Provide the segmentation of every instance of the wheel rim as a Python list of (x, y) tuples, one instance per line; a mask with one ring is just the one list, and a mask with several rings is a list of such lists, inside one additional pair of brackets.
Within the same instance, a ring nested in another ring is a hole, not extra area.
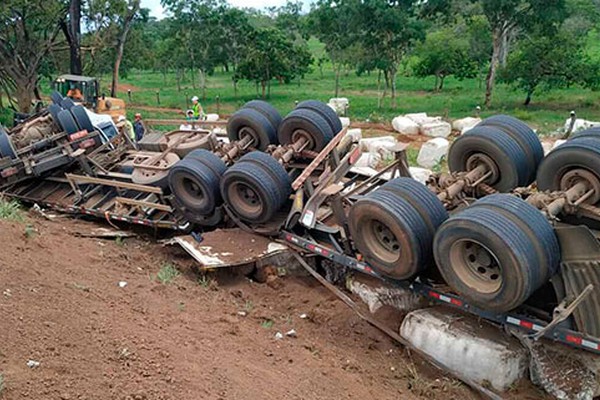
[(240, 215), (246, 218), (251, 219), (258, 217), (262, 213), (263, 209), (262, 200), (257, 191), (250, 185), (244, 182), (235, 182), (228, 188), (229, 202), (232, 208)]
[(292, 143), (295, 143), (302, 139), (306, 140), (307, 144), (305, 147), (306, 150), (312, 150), (316, 147), (315, 140), (315, 139), (311, 133), (302, 129), (298, 129), (293, 132), (291, 137)]
[(253, 128), (246, 126), (244, 126), (239, 130), (238, 135), (239, 139), (241, 140), (245, 138), (246, 137), (250, 137), (252, 141), (252, 146), (255, 147), (260, 147), (260, 137)]
[(450, 262), (453, 269), (461, 281), (470, 287), (481, 293), (493, 293), (499, 290), (503, 283), (502, 269), (498, 260), (494, 253), (488, 248), (476, 240), (464, 239), (452, 244), (450, 251)]
[(489, 177), (485, 179), (485, 183), (492, 185), (498, 181), (500, 177), (499, 169), (496, 163), (488, 156), (484, 154), (480, 153), (476, 153), (470, 156), (469, 156), (466, 162), (466, 171), (472, 171), (480, 165), (484, 165), (487, 171), (492, 173)]
[(565, 173), (560, 179), (560, 190), (566, 191), (581, 182), (585, 183), (588, 190), (594, 189), (594, 194), (584, 202), (587, 203), (594, 204), (600, 201), (600, 179), (593, 173), (587, 169), (577, 168), (578, 169), (573, 169)]
[(364, 239), (368, 248), (373, 252), (376, 257), (387, 263), (392, 263), (400, 258), (401, 247), (396, 237), (390, 228), (385, 224), (378, 220), (373, 219), (368, 221), (364, 234)]
[(198, 205), (202, 204), (205, 200), (206, 195), (204, 191), (200, 185), (195, 181), (186, 176), (184, 176), (181, 180), (178, 186), (180, 187), (181, 191), (178, 191), (180, 196), (184, 197), (185, 201), (191, 204)]

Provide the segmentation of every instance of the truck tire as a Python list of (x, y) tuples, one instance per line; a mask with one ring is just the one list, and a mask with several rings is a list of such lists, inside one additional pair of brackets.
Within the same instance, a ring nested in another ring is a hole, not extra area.
[(277, 132), (267, 117), (260, 112), (252, 108), (242, 108), (236, 112), (228, 119), (227, 128), (228, 137), (232, 141), (236, 141), (249, 134), (254, 140), (253, 148), (263, 151), (271, 144), (277, 144)]
[(583, 136), (574, 138), (559, 146), (548, 154), (541, 163), (537, 173), (537, 183), (538, 189), (543, 191), (547, 190), (550, 191), (565, 190), (569, 189), (576, 180), (585, 180), (590, 188), (594, 188), (596, 192), (589, 201), (592, 205), (600, 200), (600, 140), (591, 136)]
[(288, 198), (290, 194), (291, 180), (287, 172), (273, 157), (265, 153), (257, 151), (254, 151), (243, 156), (237, 163), (254, 163), (260, 166), (271, 176), (273, 180), (280, 183), (278, 187), (280, 194), (280, 202), (283, 204)]
[(537, 252), (543, 260), (540, 270), (543, 274), (539, 279), (545, 282), (558, 272), (558, 268), (560, 263), (560, 249), (558, 241), (553, 229), (549, 222), (537, 208), (517, 197), (509, 194), (492, 194), (481, 199), (475, 202), (471, 207), (482, 207), (496, 210), (501, 213), (503, 213), (514, 222), (520, 225), (521, 229), (530, 237), (534, 238), (533, 242), (535, 246), (533, 250)]
[[(291, 188), (276, 178), (280, 174), (269, 171), (267, 166), (254, 162), (238, 162), (227, 170), (221, 180), (221, 193), (225, 203), (229, 205), (230, 209), (243, 221), (260, 224), (271, 220), (287, 200), (281, 194), (285, 192), (291, 193)], [(284, 192), (280, 189), (284, 187)], [(278, 165), (279, 169), (283, 167)]]
[(73, 100), (67, 97), (64, 97), (60, 104), (63, 109), (70, 110), (73, 106), (74, 108), (75, 104)]
[(295, 109), (307, 109), (312, 110), (316, 112), (320, 115), (327, 121), (333, 132), (334, 136), (338, 134), (343, 128), (342, 124), (340, 119), (334, 110), (326, 104), (322, 102), (315, 100), (308, 100), (299, 103)]
[(545, 274), (539, 271), (545, 258), (535, 251), (535, 241), (543, 242), (543, 238), (531, 233), (534, 231), (522, 228), (531, 221), (525, 220), (518, 224), (511, 216), (496, 209), (481, 206), (467, 208), (451, 217), (440, 226), (434, 238), (434, 254), (436, 263), (447, 284), (470, 303), (483, 309), (495, 312), (507, 312), (519, 306), (546, 282), (542, 278)]
[(277, 109), (273, 107), (270, 103), (260, 100), (253, 100), (247, 103), (241, 108), (249, 108), (258, 111), (264, 115), (270, 122), (276, 132), (282, 120), (281, 116)]
[(172, 193), (176, 199), (176, 204), (180, 205), (179, 212), (203, 215), (208, 215), (214, 212), (215, 208), (222, 203), (219, 187), (220, 176), (216, 175), (212, 170), (195, 158), (186, 158), (178, 162), (170, 169), (168, 177), (169, 185)]
[(60, 126), (66, 134), (71, 134), (75, 133), (79, 131), (79, 127), (76, 122), (72, 115), (68, 109), (64, 109), (59, 112), (57, 116), (58, 121)]
[(50, 96), (53, 103), (53, 104), (61, 106), (60, 105), (64, 98), (58, 91), (53, 91)]
[(572, 134), (572, 136), (568, 139), (569, 141), (580, 138), (587, 137), (592, 137), (599, 138), (600, 140), (600, 127), (590, 127), (592, 128), (585, 129)]
[(63, 109), (59, 105), (55, 104), (52, 104), (48, 106), (48, 111), (52, 117), (53, 120), (58, 127), (62, 128), (58, 119), (58, 115)]
[(12, 143), (12, 141), (6, 130), (0, 126), (0, 155), (2, 158), (7, 157), (11, 159), (17, 159), (17, 153)]
[(526, 154), (516, 141), (509, 135), (503, 131), (493, 127), (481, 126), (472, 129), (455, 140), (449, 150), (448, 159), (448, 165), (451, 172), (468, 171), (472, 169), (471, 162), (481, 156), (485, 157), (486, 163), (492, 163), (491, 167), (495, 172), (493, 177), (488, 179), (486, 183), (501, 192), (507, 192), (519, 186), (527, 186), (531, 181), (530, 170), (528, 169), (531, 165)]
[(400, 177), (392, 180), (381, 186), (378, 190), (389, 190), (399, 195), (409, 202), (417, 210), (419, 214), (425, 221), (430, 228), (432, 238), (439, 226), (448, 218), (448, 214), (445, 208), (434, 193), (421, 183), (411, 178)]
[(388, 190), (377, 190), (358, 200), (350, 209), (348, 220), (350, 232), (355, 246), (364, 259), (377, 273), (390, 278), (400, 280), (410, 279), (432, 264), (432, 254), (433, 232), (422, 217), (417, 209), (408, 201), (394, 191)]
[(327, 121), (319, 114), (316, 111), (307, 109), (295, 109), (284, 118), (278, 130), (278, 136), (280, 144), (291, 144), (295, 142), (300, 138), (308, 139), (309, 143), (305, 150), (309, 150), (319, 152), (333, 139), (334, 133)]
[(72, 113), (75, 120), (80, 128), (88, 131), (88, 133), (94, 132), (95, 130), (87, 113), (85, 109), (82, 105), (76, 105), (70, 109), (71, 114)]
[(538, 166), (544, 156), (544, 151), (538, 136), (528, 125), (516, 118), (506, 115), (495, 115), (484, 120), (477, 126), (491, 126), (496, 127), (504, 131), (512, 137), (518, 143), (528, 156), (531, 166), (529, 183), (533, 182)]
[(195, 159), (206, 166), (207, 168), (211, 169), (214, 174), (220, 178), (224, 173), (226, 171), (227, 167), (224, 161), (212, 152), (205, 149), (196, 149), (189, 153), (185, 158)]

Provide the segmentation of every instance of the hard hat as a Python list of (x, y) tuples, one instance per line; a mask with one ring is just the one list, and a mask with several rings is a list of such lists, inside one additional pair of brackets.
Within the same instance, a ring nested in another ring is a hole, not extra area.
[(197, 101), (200, 99), (196, 96), (193, 96), (191, 100), (193, 101)]
[(141, 113), (136, 113), (135, 116), (137, 118), (141, 118)]
[(126, 117), (122, 115), (121, 114), (118, 118), (118, 122), (121, 122), (126, 120)]

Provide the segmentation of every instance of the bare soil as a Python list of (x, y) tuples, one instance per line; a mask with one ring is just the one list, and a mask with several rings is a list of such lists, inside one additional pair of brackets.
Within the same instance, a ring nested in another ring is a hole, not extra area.
[[(462, 384), (443, 375), (409, 354), (386, 336), (360, 319), (314, 280), (301, 277), (282, 277), (277, 285), (255, 283), (246, 277), (220, 273), (200, 279), (192, 271), (191, 258), (176, 250), (139, 238), (120, 241), (81, 237), (75, 234), (98, 227), (96, 223), (67, 219), (48, 221), (31, 215), (25, 223), (0, 221), (0, 370), (5, 386), (1, 399), (178, 399), (474, 399), (479, 398)], [(170, 283), (160, 283), (155, 276), (166, 263), (177, 266), (181, 274)], [(399, 320), (387, 309), (381, 314), (397, 324)], [(38, 367), (27, 367), (28, 360), (40, 362)], [(278, 331), (285, 335), (279, 341), (274, 337)], [(298, 337), (285, 336), (292, 328)], [(128, 282), (124, 288), (119, 286), (120, 281)]]

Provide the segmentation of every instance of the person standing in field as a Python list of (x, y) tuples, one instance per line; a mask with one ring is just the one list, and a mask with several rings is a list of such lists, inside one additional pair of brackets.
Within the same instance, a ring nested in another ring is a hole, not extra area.
[(134, 129), (132, 124), (129, 120), (128, 121), (124, 115), (122, 115), (118, 117), (118, 123), (122, 128), (123, 129), (123, 133), (128, 136), (131, 140), (131, 141), (135, 143), (135, 138), (136, 140)]
[(145, 132), (145, 128), (143, 123), (142, 121), (142, 117), (140, 113), (136, 113), (135, 116), (134, 125), (133, 123), (133, 128), (135, 135), (135, 139), (138, 143), (143, 137)]
[(192, 104), (193, 118), (197, 120), (200, 120), (204, 118), (204, 112), (202, 107), (197, 96), (193, 96), (191, 100), (192, 100)]

